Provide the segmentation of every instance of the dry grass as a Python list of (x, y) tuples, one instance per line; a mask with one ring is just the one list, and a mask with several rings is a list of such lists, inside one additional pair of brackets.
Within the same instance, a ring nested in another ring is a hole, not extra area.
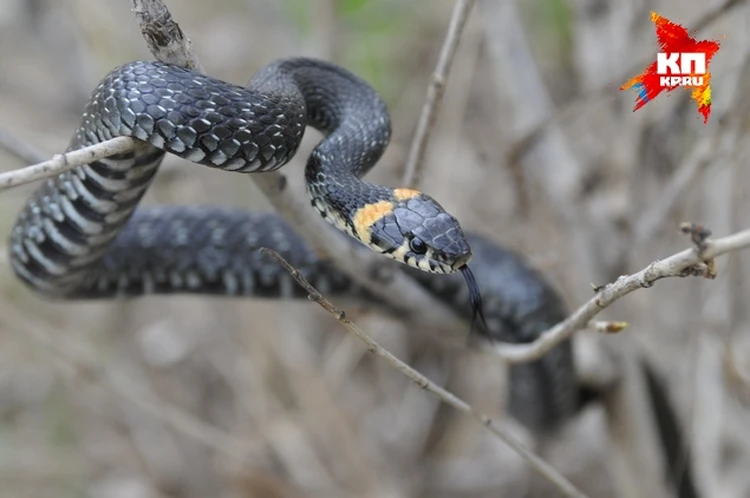
[[(47, 303), (29, 295), (0, 263), (0, 496), (160, 497), (389, 496), (550, 496), (548, 489), (510, 450), (469, 421), (455, 415), (376, 360), (313, 304), (174, 297), (119, 303)], [(701, 35), (726, 37), (714, 62), (714, 111), (709, 126), (703, 126), (687, 97), (676, 92), (632, 114), (633, 94), (619, 94), (620, 79), (655, 50), (647, 8), (688, 24), (709, 9), (703, 3), (668, 0), (642, 7), (640, 2), (570, 0), (567, 16), (560, 1), (536, 0), (520, 11), (537, 69), (509, 53), (508, 12), (479, 1), (456, 56), (437, 126), (427, 150), (421, 188), (435, 196), (468, 227), (524, 252), (560, 288), (571, 308), (591, 297), (590, 283), (602, 284), (686, 246), (677, 224), (684, 219), (704, 222), (718, 237), (748, 226), (750, 172), (744, 163), (747, 103), (748, 7), (742, 4), (710, 25)], [(318, 55), (341, 62), (370, 80), (386, 97), (394, 117), (394, 142), (371, 179), (393, 185), (398, 184), (453, 2), (445, 0), (341, 2), (289, 0), (170, 1), (171, 10), (189, 35), (207, 73), (239, 83), (269, 61), (290, 54)], [(746, 497), (750, 492), (750, 435), (750, 364), (749, 255), (740, 253), (718, 262), (717, 280), (672, 280), (619, 301), (605, 316), (632, 324), (626, 336), (600, 338), (605, 350), (648, 356), (663, 372), (688, 433), (697, 475), (707, 496)], [(126, 0), (0, 0), (0, 126), (50, 154), (63, 151), (78, 121), (83, 102), (100, 77), (115, 65), (148, 55)], [(425, 332), (410, 330), (393, 318), (362, 311), (355, 320), (389, 350), (489, 415), (503, 416), (504, 370), (495, 359), (475, 352), (442, 350)], [(604, 409), (593, 405), (557, 440), (544, 442), (543, 454), (592, 497), (616, 495)], [(229, 203), (255, 209), (268, 206), (251, 184), (171, 158), (147, 198), (150, 203)], [(0, 232), (6, 234), (31, 185), (0, 195)], [(301, 192), (301, 164), (317, 136), (312, 132), (289, 170), (293, 188)], [(524, 155), (516, 153), (527, 135), (553, 115), (558, 117)], [(654, 225), (652, 209), (677, 182), (680, 191)], [(536, 70), (549, 91), (548, 100), (522, 98), (532, 89)], [(683, 166), (704, 150), (703, 139), (712, 146), (687, 178)], [(2, 171), (22, 165), (1, 150)], [(349, 13), (330, 10), (332, 4), (364, 6)], [(529, 443), (534, 438), (508, 421), (509, 428)], [(612, 90), (587, 99), (585, 91), (608, 86)], [(576, 112), (554, 113), (577, 98)], [(591, 334), (582, 334), (580, 345), (595, 341)]]

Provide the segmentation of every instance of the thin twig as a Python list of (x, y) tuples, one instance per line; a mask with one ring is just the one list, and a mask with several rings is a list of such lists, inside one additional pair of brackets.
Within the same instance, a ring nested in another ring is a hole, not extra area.
[(425, 100), (418, 123), (416, 132), (408, 155), (403, 182), (404, 186), (415, 187), (419, 181), (419, 173), (422, 166), (430, 134), (433, 130), (441, 107), (446, 83), (461, 36), (475, 0), (458, 0), (455, 5), (452, 14), (449, 27), (440, 52), (439, 59), (430, 81)]
[(491, 348), (512, 363), (524, 363), (538, 359), (558, 344), (572, 336), (576, 332), (584, 328), (601, 311), (619, 299), (636, 290), (650, 287), (658, 280), (671, 277), (698, 276), (712, 278), (716, 276), (714, 258), (730, 252), (750, 248), (750, 229), (715, 240), (707, 239), (701, 240), (697, 247), (688, 249), (660, 261), (655, 261), (639, 272), (628, 276), (622, 276), (612, 283), (598, 289), (597, 294), (563, 321), (543, 333), (534, 342), (522, 344), (495, 344)]
[(131, 137), (118, 137), (113, 139), (88, 147), (67, 152), (67, 153), (55, 155), (52, 159), (30, 166), (0, 174), (0, 191), (52, 177), (82, 165), (114, 155), (132, 151), (136, 142)]
[(560, 492), (569, 497), (585, 497), (582, 493), (553, 467), (534, 453), (489, 417), (478, 412), (469, 404), (443, 388), (432, 382), (426, 377), (396, 357), (381, 346), (346, 316), (345, 312), (334, 305), (321, 294), (304, 278), (300, 272), (275, 251), (267, 248), (260, 248), (261, 252), (273, 256), (308, 294), (309, 299), (318, 304), (339, 321), (348, 331), (365, 344), (370, 352), (385, 361), (412, 380), (417, 386), (431, 394), (443, 402), (472, 417), (511, 447), (515, 451), (533, 468), (557, 487)]

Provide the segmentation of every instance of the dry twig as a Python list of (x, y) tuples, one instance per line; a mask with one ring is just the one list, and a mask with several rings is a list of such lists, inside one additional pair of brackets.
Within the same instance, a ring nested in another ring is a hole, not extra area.
[(586, 497), (580, 491), (554, 468), (530, 450), (509, 433), (499, 426), (489, 417), (478, 412), (469, 404), (431, 381), (419, 372), (400, 360), (381, 346), (346, 316), (345, 312), (334, 305), (321, 294), (303, 277), (301, 273), (276, 252), (263, 247), (260, 251), (274, 257), (308, 294), (309, 299), (318, 304), (334, 317), (352, 334), (366, 345), (369, 351), (385, 361), (412, 380), (419, 387), (436, 397), (443, 402), (475, 419), (512, 448), (534, 469), (556, 486), (560, 492), (569, 497)]
[(192, 49), (192, 44), (190, 38), (186, 36), (180, 27), (173, 19), (166, 5), (160, 0), (132, 0), (133, 10), (149, 50), (157, 60), (167, 62), (200, 72), (204, 72), (198, 58)]
[(79, 149), (56, 155), (52, 159), (27, 167), (0, 174), (0, 191), (52, 177), (85, 164), (114, 155), (132, 151), (136, 142), (131, 137), (118, 137), (89, 147)]
[(692, 235), (697, 247), (687, 249), (660, 261), (655, 261), (642, 270), (629, 276), (622, 276), (614, 282), (599, 288), (595, 296), (562, 322), (547, 330), (534, 342), (523, 344), (496, 344), (492, 349), (498, 352), (511, 363), (523, 363), (538, 359), (558, 344), (572, 336), (576, 332), (582, 329), (599, 313), (617, 300), (638, 289), (651, 287), (657, 280), (671, 277), (700, 276), (707, 278), (714, 278), (716, 274), (714, 258), (730, 252), (750, 248), (750, 229), (746, 230), (718, 239), (712, 240), (699, 235), (706, 229), (698, 225), (690, 225), (688, 232)]
[(408, 155), (403, 182), (404, 186), (415, 187), (419, 181), (419, 172), (422, 166), (429, 137), (433, 129), (442, 104), (442, 100), (446, 83), (459, 42), (468, 17), (476, 0), (458, 0), (453, 10), (448, 31), (443, 43), (436, 68), (432, 75), (413, 141)]

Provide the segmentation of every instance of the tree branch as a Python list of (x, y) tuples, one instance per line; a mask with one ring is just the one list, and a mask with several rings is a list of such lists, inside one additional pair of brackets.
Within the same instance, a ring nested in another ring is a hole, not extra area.
[(184, 33), (180, 27), (173, 19), (167, 7), (162, 0), (132, 0), (133, 10), (148, 48), (157, 60), (167, 62), (203, 73), (205, 72), (192, 48), (192, 42)]
[(441, 49), (438, 62), (429, 84), (414, 138), (411, 145), (405, 169), (403, 184), (409, 187), (415, 187), (419, 181), (419, 175), (423, 162), (427, 145), (441, 107), (446, 82), (468, 17), (476, 0), (458, 0), (455, 5), (452, 14), (449, 27)]
[(522, 344), (496, 344), (490, 347), (511, 363), (523, 363), (538, 359), (558, 344), (569, 338), (576, 332), (586, 327), (590, 320), (617, 300), (638, 289), (651, 287), (657, 280), (672, 277), (699, 276), (713, 279), (716, 275), (714, 258), (730, 252), (750, 248), (750, 229), (746, 230), (715, 240), (705, 238), (711, 233), (697, 225), (691, 225), (682, 229), (691, 235), (696, 247), (688, 249), (660, 261), (655, 261), (639, 272), (628, 276), (622, 276), (614, 282), (597, 289), (596, 295), (573, 313), (565, 320), (544, 332), (534, 342)]
[(387, 350), (381, 346), (347, 317), (344, 311), (338, 308), (328, 300), (307, 281), (297, 269), (290, 264), (278, 253), (268, 248), (260, 248), (261, 252), (273, 256), (308, 294), (309, 299), (318, 304), (329, 313), (353, 335), (365, 344), (368, 350), (378, 357), (384, 360), (397, 370), (409, 378), (419, 387), (437, 398), (442, 402), (470, 416), (498, 437), (520, 455), (531, 467), (557, 487), (565, 496), (582, 498), (586, 496), (549, 464), (534, 453), (489, 417), (478, 412), (470, 405), (450, 392), (434, 383), (422, 374), (400, 360)]
[(88, 147), (56, 155), (51, 159), (34, 165), (0, 174), (0, 191), (52, 177), (85, 164), (114, 155), (133, 151), (136, 141), (129, 137), (118, 137), (113, 139)]

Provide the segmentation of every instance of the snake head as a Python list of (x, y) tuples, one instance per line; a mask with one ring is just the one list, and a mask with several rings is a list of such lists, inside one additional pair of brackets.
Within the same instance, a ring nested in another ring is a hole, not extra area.
[(456, 218), (446, 212), (443, 207), (428, 195), (409, 189), (395, 189), (391, 200), (384, 200), (361, 208), (355, 215), (354, 224), (358, 237), (373, 249), (391, 258), (428, 273), (453, 273), (467, 264), (472, 255), (470, 246)]
[(384, 200), (366, 205), (357, 211), (354, 218), (354, 226), (357, 237), (373, 249), (415, 268), (430, 273), (448, 274), (460, 270), (467, 284), (472, 312), (471, 333), (476, 329), (479, 322), (486, 329), (486, 325), (479, 286), (468, 264), (472, 254), (469, 244), (456, 218), (446, 212), (440, 204), (428, 195), (409, 189), (394, 189), (392, 200)]

